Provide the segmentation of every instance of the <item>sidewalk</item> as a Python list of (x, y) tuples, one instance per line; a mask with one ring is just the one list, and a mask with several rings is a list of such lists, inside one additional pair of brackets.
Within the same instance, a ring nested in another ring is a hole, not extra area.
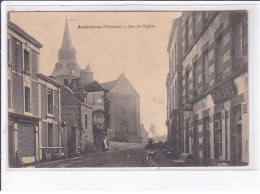
[(115, 151), (129, 148), (141, 144), (139, 143), (135, 143), (119, 142), (115, 142), (111, 141), (110, 144), (110, 150), (105, 151), (101, 151), (101, 150), (95, 153), (88, 153), (82, 154), (79, 156), (68, 158), (63, 158), (55, 160), (47, 161), (40, 161), (35, 163), (27, 164), (23, 165), (23, 166), (17, 168), (32, 168), (47, 167), (50, 165), (62, 162), (77, 160), (81, 159), (85, 157), (90, 157), (100, 153), (109, 152), (115, 150)]
[(82, 158), (92, 156), (99, 153), (104, 152), (102, 151), (94, 153), (88, 153), (82, 154), (79, 156), (68, 158), (61, 158), (56, 160), (44, 161), (40, 161), (35, 163), (27, 164), (20, 167), (22, 168), (35, 168), (44, 167), (44, 166), (48, 167), (48, 165), (50, 165), (62, 162), (77, 160)]

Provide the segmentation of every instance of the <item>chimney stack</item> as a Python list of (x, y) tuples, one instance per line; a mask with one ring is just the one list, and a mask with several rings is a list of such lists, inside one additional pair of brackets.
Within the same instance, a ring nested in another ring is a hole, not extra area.
[(71, 81), (71, 85), (73, 92), (78, 90), (80, 86), (81, 83), (79, 82), (81, 82), (80, 78), (75, 78), (77, 79), (72, 79)]

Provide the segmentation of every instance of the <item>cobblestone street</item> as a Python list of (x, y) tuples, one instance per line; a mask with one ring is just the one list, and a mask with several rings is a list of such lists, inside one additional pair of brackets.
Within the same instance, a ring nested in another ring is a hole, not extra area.
[(46, 168), (44, 167), (53, 168), (61, 168), (94, 167), (149, 167), (149, 165), (147, 159), (146, 160), (147, 154), (147, 150), (144, 149), (145, 144), (126, 144), (120, 143), (114, 142), (116, 143), (112, 143), (112, 146), (116, 149), (108, 151), (90, 155), (86, 155), (82, 157), (77, 159), (73, 159), (64, 161), (56, 162), (52, 164), (48, 163), (37, 166), (37, 168)]

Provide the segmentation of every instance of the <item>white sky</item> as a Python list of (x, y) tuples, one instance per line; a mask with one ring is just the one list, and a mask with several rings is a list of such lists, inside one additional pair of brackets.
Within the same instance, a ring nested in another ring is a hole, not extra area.
[[(58, 60), (58, 51), (61, 46), (66, 16), (68, 17), (70, 32), (73, 45), (77, 53), (77, 60), (81, 68), (85, 68), (89, 62), (94, 73), (94, 79), (101, 83), (117, 79), (123, 71), (130, 82), (140, 95), (141, 121), (145, 125), (145, 129), (148, 130), (152, 122), (156, 127), (156, 131), (158, 135), (163, 135), (167, 133), (166, 120), (166, 113), (167, 99), (165, 86), (169, 62), (167, 50), (168, 41), (173, 19), (180, 16), (181, 12), (82, 12), (16, 12), (11, 14), (11, 20), (24, 30), (43, 44), (40, 57), (41, 73), (50, 75), (54, 68)], [(142, 25), (147, 24), (155, 25), (155, 28), (125, 29), (78, 29), (78, 25)]]

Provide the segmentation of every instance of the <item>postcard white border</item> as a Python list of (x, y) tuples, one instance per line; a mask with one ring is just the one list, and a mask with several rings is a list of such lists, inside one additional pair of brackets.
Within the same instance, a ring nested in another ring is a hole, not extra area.
[[(214, 176), (219, 182), (228, 181), (234, 184), (233, 186), (242, 187), (242, 184), (236, 185), (241, 181), (237, 178), (247, 174), (259, 174), (258, 168), (259, 158), (259, 142), (258, 144), (259, 133), (257, 127), (257, 120), (260, 108), (256, 101), (260, 96), (257, 87), (259, 80), (259, 61), (258, 54), (260, 47), (258, 35), (260, 22), (256, 19), (260, 18), (260, 4), (257, 2), (169, 2), (108, 2), (99, 1), (89, 2), (62, 2), (58, 1), (54, 2), (47, 2), (39, 1), (27, 2), (3, 2), (1, 9), (2, 30), (1, 43), (2, 52), (1, 61), (2, 68), (1, 69), (1, 94), (2, 98), (1, 115), (2, 173), (3, 181), (2, 183), (3, 189), (12, 189), (14, 186), (21, 189), (30, 188), (37, 188), (39, 184), (43, 184), (48, 185), (45, 181), (55, 183), (55, 177), (64, 180), (64, 184), (49, 184), (51, 188), (62, 186), (64, 188), (70, 188), (68, 180), (74, 180), (74, 184), (79, 181), (80, 188), (86, 189), (87, 184), (91, 188), (97, 184), (94, 180), (101, 179), (105, 181), (104, 188), (116, 189), (116, 185), (112, 184), (114, 178), (121, 181), (118, 185), (119, 189), (125, 186), (124, 180), (128, 183), (128, 177), (136, 188), (143, 188), (144, 185), (154, 188), (161, 187), (166, 189), (171, 188), (175, 185), (175, 189), (180, 188), (187, 182), (194, 180), (197, 182), (201, 180), (205, 188), (213, 186), (209, 176)], [(249, 16), (249, 114), (249, 124), (250, 128), (249, 133), (249, 149), (250, 155), (249, 160), (249, 166), (241, 167), (167, 167), (155, 168), (152, 167), (148, 168), (69, 168), (27, 169), (11, 169), (7, 167), (7, 128), (8, 124), (7, 119), (7, 89), (7, 68), (2, 64), (7, 64), (6, 58), (7, 32), (7, 11), (191, 11), (194, 10), (248, 10)], [(150, 180), (149, 184), (138, 185), (144, 181), (143, 176)], [(172, 177), (172, 181), (165, 180), (166, 185), (160, 180)], [(152, 180), (153, 175), (159, 181), (157, 182)], [(191, 188), (198, 188), (193, 183)], [(82, 178), (87, 182), (84, 185)], [(227, 181), (227, 177), (232, 178)], [(250, 181), (243, 178), (244, 181)]]

